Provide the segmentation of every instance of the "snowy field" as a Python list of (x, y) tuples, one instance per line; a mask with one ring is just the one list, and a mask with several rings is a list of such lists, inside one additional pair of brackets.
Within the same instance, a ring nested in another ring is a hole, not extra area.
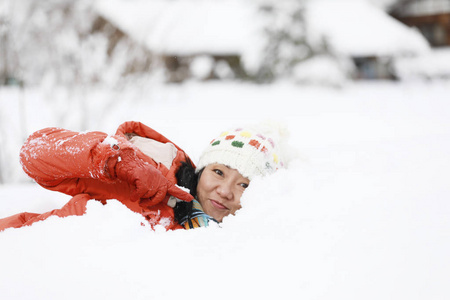
[[(0, 233), (0, 294), (2, 299), (199, 299), (355, 299), (420, 299), (433, 300), (450, 298), (450, 100), (450, 81), (399, 83), (386, 82), (349, 84), (342, 89), (318, 87), (299, 87), (284, 83), (263, 86), (232, 83), (188, 83), (178, 86), (150, 86), (142, 93), (125, 92), (117, 94), (96, 90), (60, 95), (58, 101), (39, 90), (22, 92), (12, 89), (0, 89), (0, 117), (4, 162), (11, 170), (5, 180), (8, 184), (0, 185), (0, 218), (23, 211), (42, 212), (64, 205), (69, 197), (45, 190), (26, 180), (17, 161), (22, 136), (45, 126), (61, 126), (80, 131), (79, 119), (90, 129), (113, 133), (118, 125), (127, 120), (141, 121), (161, 132), (181, 147), (196, 161), (205, 145), (217, 134), (228, 127), (269, 119), (283, 121), (291, 131), (291, 143), (298, 153), (287, 168), (267, 178), (254, 180), (243, 196), (243, 209), (234, 217), (227, 217), (219, 228), (213, 227), (188, 231), (154, 232), (141, 224), (143, 218), (111, 199), (106, 207), (93, 201), (88, 206), (87, 214), (81, 217), (53, 218), (22, 229), (9, 229)], [(84, 114), (76, 109), (85, 106)]]

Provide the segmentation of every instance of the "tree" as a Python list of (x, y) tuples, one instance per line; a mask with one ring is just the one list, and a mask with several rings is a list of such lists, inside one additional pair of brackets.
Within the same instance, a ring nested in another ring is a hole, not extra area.
[(306, 24), (304, 17), (305, 6), (303, 0), (292, 0), (274, 3), (268, 3), (261, 6), (260, 11), (265, 21), (264, 34), (264, 40), (258, 68), (254, 71), (254, 76), (257, 81), (266, 82), (271, 81), (277, 78), (290, 75), (293, 68), (296, 64), (312, 56), (314, 51), (307, 41)]

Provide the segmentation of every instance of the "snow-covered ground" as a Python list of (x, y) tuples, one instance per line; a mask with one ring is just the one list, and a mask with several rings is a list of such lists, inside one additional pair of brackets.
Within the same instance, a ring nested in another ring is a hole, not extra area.
[[(220, 131), (231, 126), (272, 119), (284, 122), (291, 131), (291, 144), (299, 153), (286, 169), (266, 178), (254, 180), (243, 196), (243, 209), (234, 217), (226, 218), (219, 228), (167, 232), (150, 230), (148, 226), (141, 226), (142, 217), (129, 211), (114, 199), (105, 206), (92, 201), (85, 216), (60, 219), (55, 217), (26, 228), (10, 229), (0, 233), (0, 294), (2, 299), (194, 299), (202, 298), (227, 299), (448, 299), (450, 295), (450, 184), (450, 84), (447, 80), (430, 82), (398, 83), (386, 82), (349, 84), (341, 89), (296, 86), (289, 84), (257, 85), (234, 83), (188, 83), (178, 86), (149, 86), (142, 94), (127, 92), (120, 94), (94, 90), (86, 91), (82, 102), (77, 95), (61, 95), (59, 102), (38, 90), (21, 92), (11, 89), (0, 89), (1, 126), (2, 144), (8, 147), (7, 153), (18, 152), (22, 135), (46, 126), (62, 126), (80, 130), (79, 119), (90, 129), (112, 133), (123, 120), (137, 120), (155, 128), (179, 145), (196, 160), (204, 146)], [(12, 181), (0, 187), (0, 218), (22, 211), (43, 212), (63, 205), (69, 197), (45, 190), (31, 183), (26, 183), (14, 155), (8, 159)], [(77, 112), (76, 108), (84, 105), (89, 109), (83, 113)]]

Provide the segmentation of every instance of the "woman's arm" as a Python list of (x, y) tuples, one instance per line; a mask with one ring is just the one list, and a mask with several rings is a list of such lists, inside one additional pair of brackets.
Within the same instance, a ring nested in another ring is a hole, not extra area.
[[(106, 168), (107, 162), (110, 159), (118, 156), (118, 151), (114, 149), (111, 143), (111, 138), (107, 139), (107, 134), (100, 132), (91, 132), (81, 133), (59, 128), (46, 128), (33, 133), (28, 139), (23, 146), (20, 153), (20, 160), (24, 171), (41, 185), (50, 187), (58, 184), (62, 181), (69, 178), (89, 178), (107, 181), (111, 181), (111, 177)], [(119, 144), (129, 144), (124, 138), (116, 137), (114, 139)], [(133, 145), (127, 145), (129, 148)]]
[(152, 206), (164, 200), (167, 194), (173, 195), (178, 198), (187, 201), (191, 200), (192, 196), (180, 190), (159, 171), (152, 160), (143, 160), (141, 152), (123, 136), (116, 135), (111, 137), (101, 132), (87, 132), (81, 133), (59, 128), (46, 128), (31, 135), (22, 148), (20, 158), (24, 171), (38, 183), (46, 188), (59, 191), (73, 195), (81, 193), (88, 193), (101, 199), (129, 197), (131, 201), (139, 201), (141, 206)]

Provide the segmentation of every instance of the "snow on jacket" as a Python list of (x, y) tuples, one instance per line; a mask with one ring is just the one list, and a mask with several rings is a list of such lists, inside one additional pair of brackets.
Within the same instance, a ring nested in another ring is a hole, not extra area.
[(170, 195), (185, 201), (191, 201), (193, 197), (176, 186), (176, 173), (182, 162), (189, 159), (183, 150), (158, 132), (139, 122), (127, 122), (119, 126), (114, 137), (102, 132), (76, 132), (60, 128), (46, 128), (32, 134), (21, 149), (20, 158), (24, 171), (40, 185), (47, 189), (61, 192), (74, 197), (64, 207), (42, 214), (22, 213), (0, 220), (0, 230), (11, 227), (22, 227), (55, 215), (61, 217), (72, 215), (83, 215), (86, 210), (87, 200), (96, 199), (106, 203), (106, 199), (117, 199), (131, 210), (141, 214), (147, 219), (151, 226), (162, 225), (168, 230), (184, 228), (175, 222), (173, 208), (167, 204), (177, 200)]

